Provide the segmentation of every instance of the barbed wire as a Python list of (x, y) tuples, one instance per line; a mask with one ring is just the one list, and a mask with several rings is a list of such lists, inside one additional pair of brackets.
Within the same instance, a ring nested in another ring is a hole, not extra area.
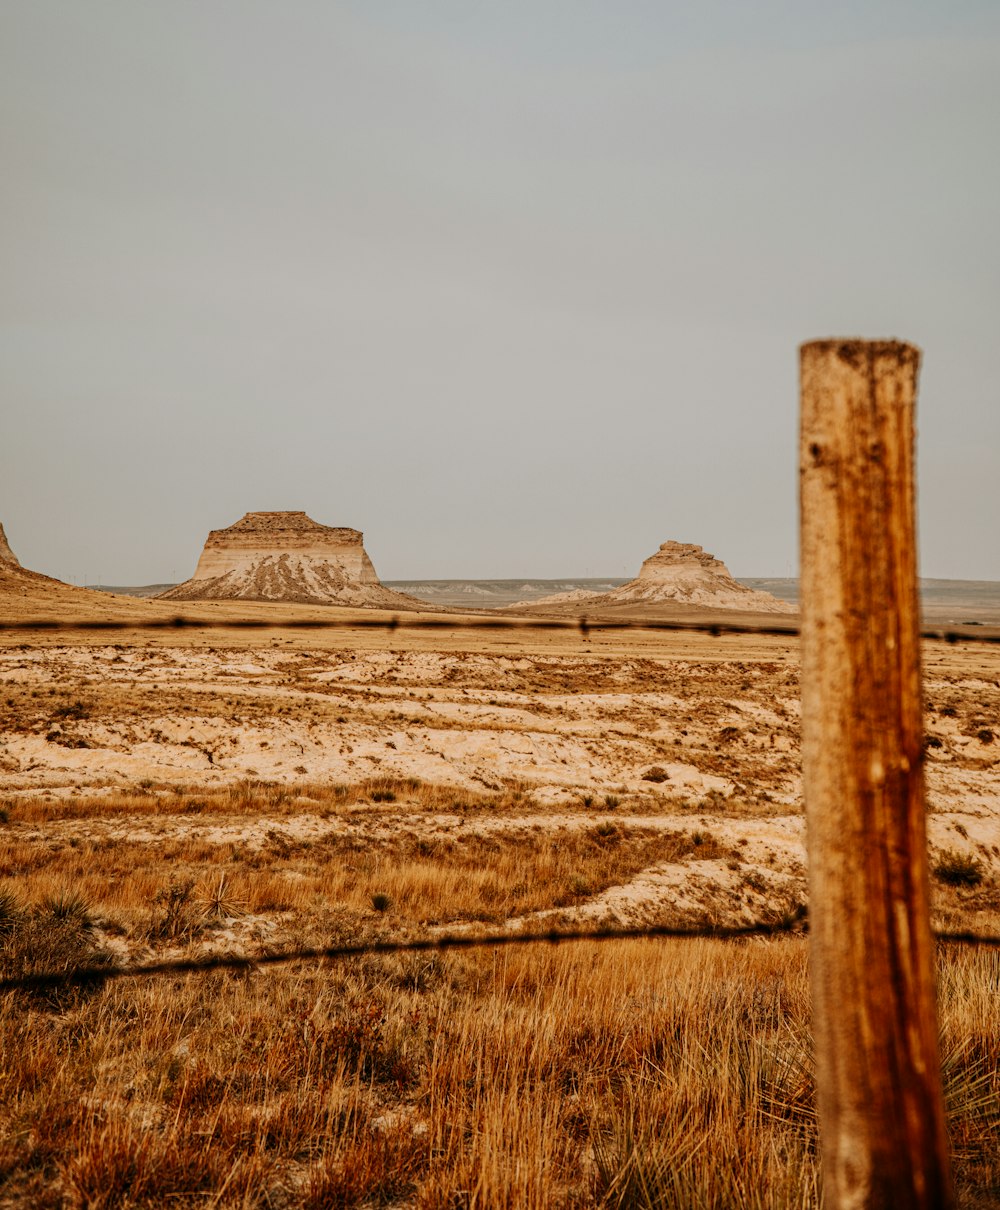
[(760, 922), (739, 926), (694, 926), (650, 925), (630, 927), (479, 934), (455, 934), (408, 940), (378, 940), (321, 947), (307, 947), (267, 952), (258, 955), (216, 954), (129, 966), (94, 965), (62, 971), (38, 972), (0, 979), (0, 993), (15, 990), (43, 990), (55, 987), (100, 983), (109, 980), (200, 973), (217, 970), (249, 971), (254, 969), (303, 961), (329, 961), (359, 957), (436, 952), (585, 941), (619, 941), (651, 938), (732, 940), (791, 933), (801, 925), (805, 912), (800, 910), (777, 922)]
[[(586, 639), (591, 632), (637, 631), (695, 633), (718, 637), (726, 635), (754, 635), (793, 638), (800, 636), (800, 628), (793, 624), (769, 624), (722, 621), (701, 622), (673, 620), (570, 618), (467, 618), (415, 617), (302, 619), (203, 619), (178, 615), (170, 618), (128, 621), (104, 619), (34, 619), (0, 622), (0, 632), (44, 632), (77, 631), (93, 632), (213, 630), (387, 630), (507, 630), (577, 631)], [(969, 630), (926, 628), (920, 630), (921, 639), (948, 643), (1000, 644), (1000, 628), (994, 633), (976, 633)]]
[[(736, 926), (705, 925), (697, 926), (652, 925), (630, 927), (450, 935), (402, 941), (378, 940), (359, 943), (266, 952), (256, 955), (220, 954), (169, 960), (129, 966), (101, 965), (82, 966), (62, 971), (37, 972), (0, 979), (0, 994), (15, 991), (41, 991), (78, 986), (92, 987), (116, 980), (196, 974), (225, 970), (249, 973), (256, 969), (307, 961), (332, 961), (360, 957), (475, 950), (489, 948), (580, 942), (609, 942), (650, 939), (733, 941), (784, 936), (804, 936), (808, 934), (807, 907), (801, 906), (778, 921)], [(963, 931), (935, 931), (932, 936), (940, 943), (973, 947), (1000, 948), (1000, 936)]]

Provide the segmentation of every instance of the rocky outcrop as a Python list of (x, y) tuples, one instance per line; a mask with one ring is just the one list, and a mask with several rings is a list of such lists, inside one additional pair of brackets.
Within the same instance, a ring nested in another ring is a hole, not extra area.
[(574, 604), (592, 609), (611, 606), (651, 604), (675, 602), (711, 609), (729, 609), (753, 612), (784, 613), (796, 612), (794, 606), (771, 595), (742, 585), (732, 577), (726, 565), (698, 545), (667, 541), (643, 563), (637, 578), (606, 593), (589, 595), (576, 592), (556, 595), (533, 602), (535, 606)]
[(160, 594), (160, 599), (185, 600), (250, 600), (397, 608), (419, 608), (416, 600), (382, 587), (363, 543), (363, 533), (354, 529), (321, 525), (300, 511), (248, 513), (233, 525), (209, 533), (193, 578)]
[(11, 549), (7, 540), (2, 523), (0, 523), (0, 564), (2, 564), (7, 568), (14, 568), (21, 569), (21, 564)]
[(6, 595), (11, 594), (22, 597), (31, 595), (35, 600), (45, 596), (86, 593), (85, 589), (77, 588), (23, 566), (9, 545), (2, 523), (0, 523), (0, 594)]

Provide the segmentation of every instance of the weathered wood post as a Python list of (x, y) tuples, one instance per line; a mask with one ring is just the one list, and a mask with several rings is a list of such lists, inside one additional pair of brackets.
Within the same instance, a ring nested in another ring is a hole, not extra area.
[(923, 768), (923, 730), (914, 505), (914, 411), (920, 351), (904, 343), (828, 340), (802, 345), (800, 454), (803, 764), (808, 843), (813, 1021), (826, 1210), (937, 1208), (953, 1205), (938, 1053), (934, 945), (930, 927)]

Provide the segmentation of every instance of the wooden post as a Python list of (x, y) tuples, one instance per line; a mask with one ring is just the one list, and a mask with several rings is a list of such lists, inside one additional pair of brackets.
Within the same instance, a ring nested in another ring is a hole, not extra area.
[(825, 1204), (828, 1210), (928, 1210), (953, 1205), (938, 1051), (935, 991), (935, 949), (930, 927), (923, 768), (923, 729), (914, 508), (914, 411), (920, 351), (904, 343), (829, 340), (802, 346), (800, 472), (802, 641), (802, 751), (809, 862), (812, 1001)]

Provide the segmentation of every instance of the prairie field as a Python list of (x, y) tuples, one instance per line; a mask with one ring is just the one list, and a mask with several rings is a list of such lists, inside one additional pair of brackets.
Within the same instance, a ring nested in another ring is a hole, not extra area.
[[(798, 760), (799, 686), (794, 638), (573, 630), (335, 631), (8, 633), (0, 638), (0, 948), (3, 975), (223, 954), (251, 957), (296, 947), (594, 925), (732, 925), (788, 921), (804, 908), (806, 860)], [(783, 938), (599, 941), (299, 962), (7, 994), (0, 1003), (0, 1204), (29, 1207), (808, 1207), (820, 1205), (810, 1046), (807, 939), (794, 933)], [(994, 648), (925, 645), (928, 811), (936, 926), (1000, 932), (1000, 656)], [(954, 1160), (963, 1206), (1000, 1206), (1000, 1042), (996, 1025), (1000, 959), (994, 950), (940, 949), (941, 1034)], [(142, 620), (144, 602), (121, 605), (125, 620)]]

